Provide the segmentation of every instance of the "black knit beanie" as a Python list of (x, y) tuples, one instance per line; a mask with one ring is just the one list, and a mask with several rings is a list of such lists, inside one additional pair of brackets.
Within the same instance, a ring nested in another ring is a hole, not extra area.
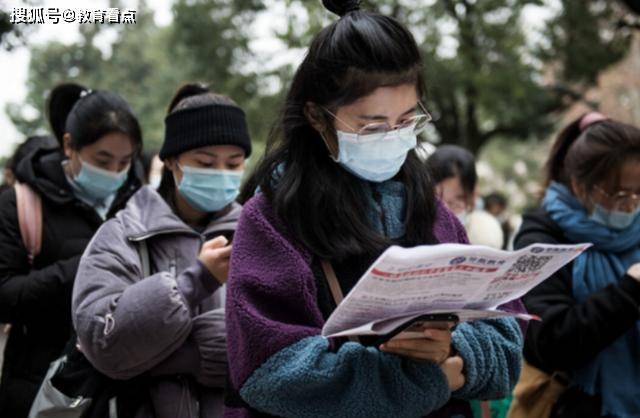
[(201, 147), (215, 145), (233, 145), (241, 147), (245, 152), (245, 158), (251, 154), (251, 141), (249, 135), (244, 111), (236, 106), (221, 104), (211, 104), (202, 106), (182, 109), (171, 113), (165, 118), (165, 135), (164, 142), (159, 154), (161, 160), (178, 155), (184, 152)]

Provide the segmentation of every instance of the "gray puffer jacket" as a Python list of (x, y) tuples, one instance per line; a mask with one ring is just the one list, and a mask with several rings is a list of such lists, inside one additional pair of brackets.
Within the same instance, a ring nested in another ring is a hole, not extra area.
[[(73, 291), (72, 309), (73, 321), (83, 353), (98, 370), (111, 378), (126, 379), (145, 374), (155, 377), (149, 390), (150, 402), (140, 407), (135, 417), (205, 418), (222, 416), (222, 394), (226, 379), (226, 342), (224, 320), (224, 290), (197, 257), (203, 242), (219, 235), (232, 236), (242, 207), (234, 203), (225, 214), (211, 221), (201, 234), (182, 221), (160, 195), (150, 187), (143, 187), (132, 197), (125, 208), (100, 228), (88, 246), (81, 260)], [(148, 249), (151, 275), (144, 278), (139, 246), (144, 240)]]

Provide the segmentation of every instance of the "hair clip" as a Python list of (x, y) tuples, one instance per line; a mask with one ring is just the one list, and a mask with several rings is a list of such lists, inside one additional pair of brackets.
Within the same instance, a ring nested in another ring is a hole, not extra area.
[(586, 114), (581, 118), (579, 126), (581, 132), (585, 130), (588, 127), (598, 122), (609, 119), (604, 114), (597, 112), (593, 111)]
[(83, 90), (80, 94), (80, 98), (84, 98), (84, 97), (89, 95), (94, 92), (90, 89), (85, 89), (87, 90)]

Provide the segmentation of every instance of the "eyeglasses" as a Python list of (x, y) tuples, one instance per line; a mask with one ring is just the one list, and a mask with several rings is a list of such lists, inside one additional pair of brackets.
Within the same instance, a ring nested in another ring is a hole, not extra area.
[(620, 208), (637, 207), (640, 203), (640, 194), (624, 191), (620, 191), (610, 194), (600, 187), (596, 185), (594, 189), (612, 202), (615, 208)]
[(421, 133), (426, 127), (429, 122), (432, 121), (432, 117), (422, 104), (421, 102), (418, 102), (417, 111), (422, 111), (423, 113), (408, 117), (396, 125), (392, 126), (387, 122), (376, 122), (368, 124), (359, 129), (356, 129), (352, 127), (347, 123), (339, 118), (333, 113), (324, 107), (321, 108), (337, 120), (344, 124), (354, 133), (360, 136), (375, 134), (387, 133), (394, 130), (412, 127), (413, 133), (417, 135)]

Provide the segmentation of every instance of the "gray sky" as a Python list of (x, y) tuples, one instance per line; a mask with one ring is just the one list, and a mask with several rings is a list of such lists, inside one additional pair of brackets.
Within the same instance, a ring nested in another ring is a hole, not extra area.
[[(68, 43), (74, 42), (77, 38), (77, 23), (62, 23), (56, 24), (44, 24), (39, 26), (29, 39), (29, 45), (25, 48), (18, 48), (11, 52), (0, 51), (0, 79), (4, 81), (0, 93), (0, 157), (11, 153), (15, 144), (23, 139), (22, 135), (16, 130), (5, 113), (6, 103), (20, 103), (26, 98), (29, 57), (29, 46), (41, 44), (53, 40)], [(252, 27), (256, 39), (250, 46), (258, 55), (256, 65), (273, 68), (286, 62), (298, 62), (302, 57), (303, 51), (286, 51), (283, 45), (273, 37), (273, 29), (284, 26), (284, 4), (276, 0), (267, 0), (267, 11), (261, 15)], [(532, 6), (527, 8), (524, 21), (525, 30), (529, 35), (533, 35), (543, 19), (549, 15), (551, 9)], [(170, 8), (173, 0), (155, 0), (151, 3), (154, 9), (156, 22), (160, 25), (170, 24), (171, 16)], [(87, 1), (71, 0), (58, 1), (44, 0), (39, 7), (56, 7), (62, 10), (69, 8), (74, 9), (87, 8)], [(0, 5), (5, 10), (11, 11), (15, 7), (26, 7), (22, 1), (0, 0)], [(91, 9), (107, 8), (108, 0), (91, 1)], [(125, 7), (135, 7), (136, 1), (124, 0)], [(549, 0), (551, 4), (558, 0)], [(107, 45), (109, 40), (104, 40)]]

